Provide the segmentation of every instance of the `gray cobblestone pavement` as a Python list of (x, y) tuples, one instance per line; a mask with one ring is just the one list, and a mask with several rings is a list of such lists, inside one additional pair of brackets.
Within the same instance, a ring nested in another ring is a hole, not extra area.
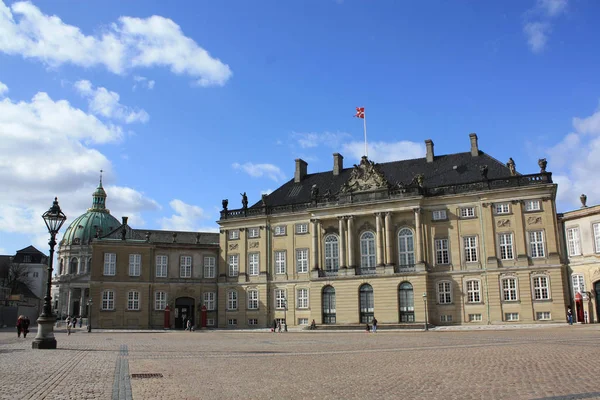
[[(7, 399), (279, 399), (361, 399), (374, 397), (380, 399), (561, 399), (600, 399), (600, 383), (593, 370), (600, 353), (600, 325), (574, 326), (558, 325), (476, 330), (468, 329), (421, 331), (381, 331), (375, 334), (363, 332), (311, 331), (281, 333), (238, 331), (154, 332), (97, 331), (90, 333), (79, 330), (69, 336), (60, 330), (56, 334), (58, 350), (32, 350), (31, 345), (35, 332), (26, 339), (18, 338), (13, 330), (0, 330), (0, 399)], [(162, 374), (157, 377), (135, 374)]]

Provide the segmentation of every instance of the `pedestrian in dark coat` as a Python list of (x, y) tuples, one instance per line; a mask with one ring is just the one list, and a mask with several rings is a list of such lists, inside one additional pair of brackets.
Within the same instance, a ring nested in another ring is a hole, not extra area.
[(23, 329), (23, 323), (24, 317), (21, 315), (20, 317), (19, 315), (16, 326), (18, 335), (18, 337), (20, 337)]
[(26, 337), (29, 332), (30, 319), (26, 316), (23, 320), (22, 325), (23, 337), (26, 338)]

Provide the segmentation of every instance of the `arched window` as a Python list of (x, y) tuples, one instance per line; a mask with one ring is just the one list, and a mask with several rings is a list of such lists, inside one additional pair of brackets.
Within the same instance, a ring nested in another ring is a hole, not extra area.
[(335, 289), (331, 286), (326, 286), (323, 290), (322, 302), (323, 320), (323, 324), (336, 324), (336, 300)]
[(400, 322), (414, 322), (414, 297), (413, 286), (408, 282), (404, 282), (399, 285), (399, 290), (398, 294), (400, 315)]
[(325, 271), (337, 271), (339, 268), (339, 240), (337, 235), (332, 234), (325, 236)]
[(375, 268), (376, 264), (375, 236), (373, 232), (367, 231), (362, 234), (360, 238), (361, 266), (361, 269), (366, 269)]
[(75, 257), (71, 259), (69, 273), (71, 274), (75, 274), (77, 273), (78, 261)]
[(411, 266), (415, 265), (414, 244), (414, 239), (412, 230), (408, 228), (404, 228), (399, 231), (398, 237), (399, 265), (404, 267)]
[(360, 323), (371, 323), (374, 317), (374, 300), (373, 289), (371, 285), (367, 284), (363, 284), (360, 288), (359, 292), (360, 308)]

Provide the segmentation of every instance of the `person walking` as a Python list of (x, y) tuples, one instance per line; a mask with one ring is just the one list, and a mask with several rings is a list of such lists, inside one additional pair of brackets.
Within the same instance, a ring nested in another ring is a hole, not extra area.
[(277, 328), (279, 333), (281, 333), (282, 329), (280, 320), (278, 323), (277, 321)]
[(567, 318), (569, 325), (572, 325), (573, 323), (573, 317), (572, 310), (570, 306), (568, 306), (567, 311)]
[(72, 334), (71, 333), (72, 321), (70, 317), (68, 317), (66, 321), (67, 324), (66, 325), (68, 335)]
[(79, 328), (82, 328), (82, 318), (80, 315), (79, 320)]
[(30, 321), (29, 317), (25, 316), (22, 322), (22, 330), (23, 336), (25, 339), (28, 333), (29, 333), (29, 329)]
[(375, 333), (377, 332), (377, 319), (375, 318), (373, 318), (372, 323), (372, 332)]
[(186, 330), (190, 331), (191, 333), (192, 329), (192, 324), (191, 319), (188, 319), (187, 322), (186, 326)]
[(16, 326), (17, 330), (18, 337), (20, 338), (23, 328), (23, 322), (24, 316), (22, 315), (20, 315), (17, 320)]

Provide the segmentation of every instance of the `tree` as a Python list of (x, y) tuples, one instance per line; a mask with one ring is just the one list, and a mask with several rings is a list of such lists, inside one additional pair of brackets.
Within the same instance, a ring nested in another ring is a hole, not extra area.
[(18, 294), (19, 288), (23, 285), (29, 288), (32, 283), (32, 277), (28, 276), (30, 274), (28, 265), (25, 264), (12, 262), (12, 256), (11, 258), (0, 261), (0, 287), (5, 288), (4, 290), (10, 295), (14, 294)]

